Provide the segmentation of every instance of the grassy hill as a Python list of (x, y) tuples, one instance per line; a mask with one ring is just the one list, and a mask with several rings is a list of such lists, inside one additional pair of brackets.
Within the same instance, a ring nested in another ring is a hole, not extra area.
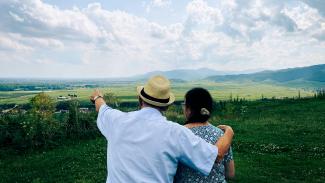
[(286, 69), (274, 71), (265, 71), (252, 74), (227, 75), (221, 76), (211, 76), (205, 79), (217, 82), (234, 81), (238, 81), (242, 82), (242, 81), (265, 82), (274, 82), (280, 84), (287, 84), (293, 86), (300, 86), (325, 87), (325, 64), (320, 65), (316, 65), (307, 67), (295, 68)]
[[(325, 155), (325, 148), (324, 144), (325, 132), (325, 118), (324, 114), (325, 108), (325, 101), (313, 99), (302, 99), (300, 100), (278, 100), (256, 101), (247, 102), (237, 105), (233, 104), (229, 104), (227, 115), (216, 115), (209, 121), (215, 125), (222, 124), (228, 124), (234, 127), (235, 133), (235, 137), (233, 142), (234, 154), (234, 158), (236, 165), (236, 180), (232, 182), (283, 182), (287, 183), (306, 182), (325, 182), (325, 171), (324, 167)], [(84, 141), (76, 139), (71, 142), (63, 142), (67, 144), (51, 149), (46, 149), (18, 154), (9, 150), (4, 149), (0, 150), (0, 182), (36, 182), (40, 183), (47, 182), (104, 182), (106, 177), (106, 142), (102, 136), (96, 139)], [(184, 120), (181, 113), (181, 109), (173, 110), (174, 117), (172, 119), (177, 119), (180, 124)], [(234, 107), (238, 107), (243, 110), (238, 114), (231, 112)], [(171, 115), (166, 116), (171, 119)]]
[(210, 76), (217, 75), (222, 75), (229, 74), (229, 72), (218, 71), (206, 68), (202, 68), (198, 69), (179, 69), (167, 71), (155, 71), (144, 74), (143, 75), (139, 75), (132, 77), (132, 79), (139, 80), (146, 80), (152, 76), (157, 75), (163, 75), (170, 79), (175, 79), (187, 81), (197, 80), (205, 78)]
[(152, 76), (157, 75), (163, 75), (170, 79), (175, 80), (191, 81), (200, 80), (210, 76), (214, 76), (219, 75), (217, 76), (228, 75), (243, 74), (254, 73), (262, 70), (260, 69), (251, 70), (235, 71), (225, 71), (215, 70), (208, 68), (202, 68), (198, 69), (178, 69), (166, 71), (155, 71), (146, 73), (141, 75), (138, 75), (131, 77), (126, 78), (129, 80), (146, 80)]

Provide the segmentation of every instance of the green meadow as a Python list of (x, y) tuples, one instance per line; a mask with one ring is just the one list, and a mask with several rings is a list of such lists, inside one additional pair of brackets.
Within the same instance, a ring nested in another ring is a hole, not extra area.
[[(325, 100), (309, 97), (315, 94), (311, 91), (306, 91), (299, 89), (266, 84), (246, 83), (232, 83), (190, 82), (173, 85), (173, 90), (178, 100), (182, 100), (183, 96), (187, 90), (193, 87), (203, 87), (208, 89), (216, 100), (228, 100), (232, 96), (233, 102), (227, 102), (221, 112), (218, 107), (209, 122), (215, 125), (222, 124), (231, 125), (235, 132), (235, 137), (233, 142), (234, 156), (236, 167), (236, 178), (232, 182), (317, 182), (321, 183), (325, 181)], [(36, 183), (49, 182), (74, 182), (87, 183), (104, 182), (106, 177), (106, 140), (101, 136), (89, 139), (63, 139), (54, 146), (20, 151), (10, 147), (0, 148), (0, 182), (32, 182)], [(136, 102), (135, 84), (100, 88), (106, 92), (113, 92), (123, 102)], [(1, 104), (14, 103), (25, 103), (37, 93), (20, 91), (1, 92)], [(63, 96), (73, 93), (77, 94), (79, 100), (86, 101), (93, 89), (85, 88), (77, 88), (72, 90), (55, 90), (47, 93), (52, 97)], [(165, 114), (169, 119), (182, 124), (184, 120), (180, 106), (175, 105)], [(236, 100), (237, 96), (247, 100)], [(301, 98), (297, 98), (299, 90)], [(269, 99), (261, 100), (262, 96)]]
[[(203, 87), (209, 90), (213, 96), (217, 100), (223, 100), (231, 98), (243, 98), (250, 100), (261, 99), (261, 97), (270, 98), (274, 97), (279, 98), (290, 97), (288, 98), (297, 97), (299, 92), (301, 97), (310, 96), (314, 95), (313, 91), (309, 90), (302, 90), (302, 89), (276, 85), (250, 82), (239, 83), (235, 82), (229, 82), (219, 83), (207, 81), (203, 81), (199, 82), (198, 81), (194, 82), (176, 83), (172, 85), (173, 91), (177, 99), (178, 100), (182, 100), (184, 95), (190, 88), (197, 87)], [(110, 92), (114, 93), (122, 102), (136, 101), (136, 86), (144, 84), (142, 83), (132, 83), (126, 84), (115, 85), (108, 87), (100, 87), (99, 89), (105, 93)], [(31, 98), (41, 91), (0, 91), (0, 104), (23, 104), (28, 102), (30, 98)], [(79, 100), (84, 101), (88, 100), (89, 97), (94, 89), (92, 88), (87, 88), (77, 87), (72, 89), (66, 90), (56, 90), (44, 91), (53, 98), (57, 98), (59, 96), (66, 96), (69, 94), (77, 94)]]

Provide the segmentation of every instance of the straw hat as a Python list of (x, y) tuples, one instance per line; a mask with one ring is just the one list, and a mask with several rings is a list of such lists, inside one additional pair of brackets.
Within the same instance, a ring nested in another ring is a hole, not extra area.
[(157, 75), (150, 78), (147, 83), (143, 86), (138, 86), (137, 88), (137, 92), (141, 99), (147, 103), (153, 105), (153, 106), (162, 107), (168, 106), (174, 102), (175, 100), (175, 96), (171, 93), (170, 88), (170, 84), (169, 80), (162, 76)]

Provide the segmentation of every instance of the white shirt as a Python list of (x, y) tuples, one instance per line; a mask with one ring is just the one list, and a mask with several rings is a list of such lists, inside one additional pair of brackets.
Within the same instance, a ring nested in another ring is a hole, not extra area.
[(178, 161), (206, 175), (210, 173), (216, 159), (218, 152), (217, 147), (208, 143), (202, 139), (196, 136), (188, 129), (176, 123), (169, 121), (156, 109), (147, 107), (137, 111), (125, 113), (111, 108), (103, 104), (100, 108), (97, 120), (97, 125), (101, 132), (106, 138), (108, 142), (107, 149), (107, 183), (172, 183), (177, 169)]

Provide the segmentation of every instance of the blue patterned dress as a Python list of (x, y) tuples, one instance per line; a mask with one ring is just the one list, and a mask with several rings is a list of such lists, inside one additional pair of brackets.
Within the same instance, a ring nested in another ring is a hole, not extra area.
[[(213, 167), (209, 176), (205, 176), (202, 174), (180, 163), (178, 166), (177, 172), (174, 178), (174, 183), (226, 183), (225, 176), (225, 166), (229, 161), (233, 159), (233, 155), (231, 147), (228, 153), (227, 153), (221, 163), (215, 163)], [(208, 142), (212, 144), (215, 144), (220, 137), (224, 134), (222, 130), (213, 126), (213, 125), (208, 124), (210, 125), (204, 126), (202, 126), (191, 128), (190, 129), (194, 134), (200, 137)]]

